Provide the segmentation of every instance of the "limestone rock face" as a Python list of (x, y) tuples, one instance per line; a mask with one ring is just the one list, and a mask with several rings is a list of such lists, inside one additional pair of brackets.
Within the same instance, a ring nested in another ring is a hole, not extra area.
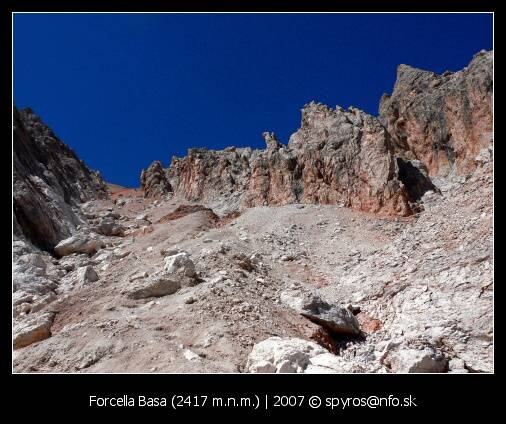
[(302, 110), (301, 128), (291, 136), (288, 146), (294, 153), (300, 175), (300, 184), (301, 190), (299, 197), (303, 203), (338, 204), (369, 212), (380, 212), (390, 215), (409, 215), (412, 211), (408, 193), (398, 177), (398, 171), (390, 136), (377, 119), (353, 107), (345, 110), (339, 107), (333, 109), (321, 104), (311, 103)]
[(51, 251), (61, 240), (71, 236), (77, 226), (84, 222), (82, 215), (77, 206), (81, 203), (93, 199), (107, 198), (107, 190), (104, 182), (98, 173), (89, 170), (70, 148), (63, 143), (30, 109), (19, 110), (14, 107), (13, 166), (13, 183), (14, 233), (15, 237), (25, 239), (41, 249)]
[(259, 151), (255, 151), (250, 148), (228, 148), (222, 151), (192, 148), (188, 150), (188, 156), (181, 158), (173, 157), (171, 164), (167, 171), (167, 175), (176, 193), (180, 194), (189, 200), (210, 204), (223, 204), (233, 210), (238, 208), (241, 200), (248, 185), (249, 177), (251, 173), (250, 162), (259, 155)]
[[(484, 161), (489, 161), (492, 154), (492, 52), (482, 51), (475, 56), (468, 67), (457, 73), (446, 72), (441, 75), (403, 65), (399, 66), (392, 96), (384, 95), (381, 100), (379, 119), (353, 107), (345, 110), (338, 106), (334, 109), (320, 103), (311, 102), (302, 109), (301, 127), (290, 138), (287, 146), (280, 143), (274, 133), (266, 132), (262, 134), (267, 146), (264, 150), (229, 147), (223, 150), (190, 149), (184, 158), (174, 158), (165, 174), (159, 163), (153, 165), (157, 183), (168, 179), (176, 192), (189, 200), (210, 204), (220, 210), (229, 211), (255, 206), (275, 206), (293, 203), (322, 204), (337, 204), (359, 210), (391, 216), (406, 216), (419, 211), (419, 201), (426, 191), (437, 191), (429, 176), (445, 175), (452, 171), (470, 173)], [(146, 186), (144, 173), (140, 184)]]
[(359, 210), (393, 216), (406, 216), (419, 211), (418, 202), (426, 191), (437, 191), (428, 176), (446, 174), (453, 170), (464, 173), (472, 172), (479, 164), (492, 155), (492, 52), (482, 51), (475, 56), (468, 67), (459, 72), (440, 75), (403, 65), (399, 65), (396, 84), (391, 96), (385, 95), (381, 99), (379, 119), (353, 107), (345, 110), (338, 106), (334, 109), (320, 103), (311, 102), (303, 107), (300, 129), (291, 136), (287, 145), (280, 144), (274, 133), (266, 132), (262, 134), (267, 146), (264, 150), (230, 147), (220, 151), (201, 149), (190, 149), (186, 158), (174, 158), (166, 174), (176, 192), (193, 201), (198, 201), (231, 210), (252, 206), (283, 205), (293, 203), (322, 204), (337, 204)]
[(395, 142), (396, 150), (407, 158), (420, 160), (427, 168), (430, 175), (444, 175), (454, 169), (460, 173), (468, 173), (476, 168), (476, 157), (482, 149), (487, 149), (492, 143), (492, 133), (493, 51), (482, 51), (477, 53), (467, 67), (456, 73), (446, 72), (441, 75), (404, 65), (398, 66), (397, 78), (392, 95), (383, 95), (379, 108), (380, 118)]
[[(405, 216), (412, 213), (418, 199), (412, 198), (398, 175), (399, 170), (389, 134), (376, 118), (354, 108), (345, 111), (341, 108), (331, 109), (324, 105), (311, 102), (303, 108), (301, 128), (291, 136), (288, 146), (280, 144), (273, 133), (262, 133), (268, 147), (263, 150), (253, 150), (249, 148), (228, 148), (222, 151), (202, 149), (190, 149), (186, 158), (173, 158), (167, 174), (175, 191), (190, 200), (213, 204), (225, 204), (230, 209), (267, 205), (283, 205), (293, 203), (338, 204), (360, 210), (397, 216)], [(421, 179), (429, 178), (419, 173)]]
[(141, 188), (144, 192), (145, 197), (158, 197), (172, 192), (172, 188), (165, 174), (165, 172), (160, 162), (155, 160), (147, 169), (148, 170), (143, 170), (141, 174)]

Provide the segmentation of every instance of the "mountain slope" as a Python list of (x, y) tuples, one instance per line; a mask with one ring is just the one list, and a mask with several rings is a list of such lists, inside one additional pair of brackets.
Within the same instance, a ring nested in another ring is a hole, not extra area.
[(401, 65), (393, 96), (382, 98), (380, 119), (355, 109), (332, 108), (311, 102), (303, 107), (301, 127), (284, 146), (272, 133), (263, 133), (266, 149), (230, 148), (223, 150), (191, 149), (185, 158), (174, 158), (168, 170), (156, 162), (141, 174), (141, 190), (103, 184), (31, 111), (15, 111), (13, 303), (15, 372), (194, 372), (403, 373), (414, 372), (493, 372), (493, 141), (491, 136), (492, 52), (480, 52), (465, 71), (440, 76)]
[(25, 239), (40, 248), (51, 252), (58, 242), (70, 236), (77, 226), (84, 222), (77, 205), (92, 199), (108, 197), (105, 184), (98, 173), (90, 171), (68, 146), (61, 142), (53, 132), (29, 109), (19, 110), (14, 107), (13, 168), (14, 235)]

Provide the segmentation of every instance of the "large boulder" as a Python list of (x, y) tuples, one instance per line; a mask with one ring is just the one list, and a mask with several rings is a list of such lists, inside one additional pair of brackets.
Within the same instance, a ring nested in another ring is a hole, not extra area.
[(97, 251), (105, 245), (100, 239), (92, 237), (91, 235), (79, 234), (75, 235), (61, 241), (56, 245), (54, 249), (56, 254), (60, 256), (66, 256), (74, 253), (89, 254), (93, 254), (97, 252)]
[(248, 372), (255, 373), (303, 373), (306, 368), (309, 364), (311, 358), (317, 355), (328, 353), (325, 349), (313, 342), (296, 338), (271, 337), (256, 344), (249, 355), (247, 361), (246, 368)]
[(29, 315), (24, 319), (16, 323), (13, 327), (13, 345), (14, 349), (18, 349), (51, 337), (51, 326), (55, 316), (55, 312), (46, 312), (38, 314)]
[(159, 274), (151, 277), (145, 280), (140, 281), (136, 286), (129, 290), (127, 296), (132, 299), (140, 299), (152, 297), (159, 297), (172, 294), (178, 291), (181, 286), (181, 282), (173, 275)]
[(432, 346), (413, 347), (403, 346), (393, 350), (387, 355), (383, 362), (390, 368), (392, 372), (399, 373), (440, 373), (446, 371), (448, 362), (444, 355)]
[(317, 295), (306, 290), (299, 286), (295, 285), (281, 292), (280, 297), (281, 302), (303, 316), (324, 327), (331, 332), (334, 333), (357, 336), (361, 333), (359, 322), (350, 310), (344, 307), (338, 305), (330, 304)]
[(123, 237), (125, 234), (126, 228), (111, 218), (105, 218), (100, 221), (97, 225), (91, 228), (94, 232), (102, 235), (109, 236), (116, 236)]

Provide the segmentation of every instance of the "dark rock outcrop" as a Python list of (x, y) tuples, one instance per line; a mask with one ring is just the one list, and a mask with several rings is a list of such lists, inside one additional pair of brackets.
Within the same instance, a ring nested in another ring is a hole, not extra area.
[(162, 165), (159, 161), (155, 161), (146, 170), (142, 170), (141, 177), (141, 188), (144, 192), (145, 197), (158, 197), (172, 192), (172, 187), (166, 176)]
[(412, 202), (416, 202), (420, 200), (425, 193), (429, 191), (440, 193), (440, 190), (433, 184), (428, 175), (427, 169), (425, 167), (421, 162), (414, 160), (406, 160), (401, 157), (397, 157), (398, 178), (403, 183), (407, 190), (409, 198)]
[(89, 170), (82, 160), (47, 127), (31, 109), (18, 110), (14, 107), (13, 168), (13, 178), (14, 236), (27, 240), (37, 247), (51, 252), (60, 241), (72, 235), (78, 225), (84, 222), (81, 212), (78, 205), (89, 200), (107, 197), (107, 188), (99, 173)]
[(395, 142), (396, 152), (406, 158), (419, 160), (426, 166), (430, 175), (444, 175), (453, 170), (459, 173), (473, 172), (477, 165), (476, 156), (492, 144), (492, 132), (493, 52), (482, 51), (475, 55), (467, 67), (456, 73), (446, 72), (441, 75), (403, 65), (398, 66), (397, 78), (392, 95), (383, 95), (379, 108), (380, 118)]

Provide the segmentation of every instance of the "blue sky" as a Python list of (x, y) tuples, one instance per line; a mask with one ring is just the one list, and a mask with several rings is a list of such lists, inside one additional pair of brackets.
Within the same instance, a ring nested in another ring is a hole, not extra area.
[(182, 156), (189, 147), (223, 148), (229, 145), (263, 147), (262, 131), (275, 131), (284, 144), (300, 124), (300, 107), (312, 100), (345, 107), (354, 105), (376, 116), (381, 95), (392, 90), (398, 63), (403, 63), (440, 73), (463, 68), (480, 49), (492, 49), (492, 16), (488, 14), (16, 14), (14, 18), (14, 101), (18, 107), (31, 107), (91, 168), (100, 170), (106, 181), (132, 187), (138, 186), (140, 172), (154, 160), (161, 160), (166, 167), (173, 155)]

